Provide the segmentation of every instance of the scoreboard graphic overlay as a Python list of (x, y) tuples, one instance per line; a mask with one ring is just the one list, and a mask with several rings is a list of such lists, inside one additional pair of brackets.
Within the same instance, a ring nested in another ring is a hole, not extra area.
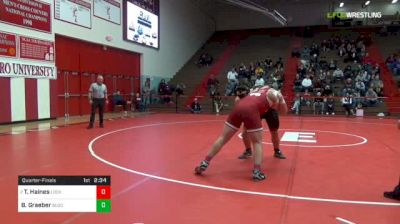
[(110, 176), (18, 176), (18, 212), (88, 212), (107, 213), (111, 212), (111, 180)]

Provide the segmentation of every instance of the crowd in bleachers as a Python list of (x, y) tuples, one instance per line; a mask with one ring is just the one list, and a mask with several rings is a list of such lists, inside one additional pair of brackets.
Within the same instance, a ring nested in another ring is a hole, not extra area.
[(284, 64), (281, 57), (275, 63), (269, 56), (265, 60), (261, 60), (255, 63), (251, 62), (247, 65), (243, 63), (237, 66), (234, 66), (227, 74), (227, 78), (228, 82), (225, 88), (225, 96), (231, 96), (235, 94), (235, 90), (237, 86), (245, 86), (249, 89), (265, 85), (269, 85), (276, 89), (280, 89), (282, 87), (284, 80)]
[(400, 50), (398, 50), (398, 52), (391, 55), (386, 59), (386, 64), (393, 74), (393, 75), (398, 76), (400, 76)]
[[(297, 67), (297, 72), (294, 82), (295, 97), (292, 109), (295, 113), (300, 113), (303, 106), (309, 106), (315, 114), (335, 114), (335, 105), (341, 105), (348, 115), (354, 114), (356, 108), (377, 106), (381, 102), (379, 98), (384, 96), (383, 91), (384, 85), (381, 79), (381, 69), (378, 64), (374, 64), (368, 60), (367, 46), (372, 43), (369, 36), (360, 35), (355, 38), (339, 35), (332, 35), (331, 37), (317, 43), (315, 42), (303, 48), (293, 52), (292, 56), (301, 58), (300, 62)], [(216, 108), (220, 108), (222, 96), (235, 96), (235, 89), (239, 86), (245, 86), (249, 89), (260, 86), (267, 85), (280, 90), (285, 80), (284, 73), (284, 64), (282, 58), (274, 61), (268, 56), (266, 59), (248, 63), (241, 63), (232, 67), (226, 74), (227, 82), (225, 88), (221, 87), (221, 82), (212, 74), (206, 83), (207, 95), (212, 98)], [(172, 103), (174, 93), (183, 94), (184, 85), (171, 86), (162, 79), (155, 94), (160, 98), (158, 102), (167, 103)], [(400, 51), (386, 59), (386, 64), (395, 75), (400, 75)], [(206, 53), (201, 55), (196, 63), (200, 66), (210, 66), (213, 62), (213, 57)], [(154, 97), (150, 97), (150, 102), (154, 102)]]
[[(301, 56), (300, 64), (298, 65), (296, 77), (294, 81), (294, 91), (297, 93), (292, 109), (295, 113), (299, 113), (302, 105), (313, 107), (314, 114), (335, 114), (334, 102), (341, 97), (341, 103), (348, 115), (353, 114), (355, 108), (376, 106), (379, 102), (377, 97), (383, 96), (383, 83), (380, 77), (380, 69), (379, 65), (373, 65), (363, 60), (367, 54), (366, 47), (371, 41), (369, 37), (361, 35), (355, 39), (339, 36), (333, 36), (327, 40), (323, 40), (320, 44), (314, 43), (309, 47), (304, 47), (297, 55)], [(326, 58), (325, 52), (335, 51), (336, 58)], [(345, 67), (341, 66), (342, 63)], [(343, 61), (343, 63), (338, 62)]]

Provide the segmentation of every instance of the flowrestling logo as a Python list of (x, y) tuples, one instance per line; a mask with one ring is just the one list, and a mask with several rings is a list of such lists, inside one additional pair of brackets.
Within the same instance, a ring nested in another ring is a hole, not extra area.
[(342, 19), (356, 19), (375, 18), (382, 18), (382, 13), (380, 12), (331, 12), (327, 13), (327, 19), (333, 19), (337, 18)]

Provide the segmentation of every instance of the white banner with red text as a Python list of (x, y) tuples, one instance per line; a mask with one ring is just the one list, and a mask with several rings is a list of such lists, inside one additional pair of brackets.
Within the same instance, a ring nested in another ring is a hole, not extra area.
[(47, 79), (57, 79), (57, 74), (56, 67), (54, 63), (47, 63), (32, 61), (28, 61), (9, 58), (0, 57), (0, 77), (20, 77), (24, 78)]

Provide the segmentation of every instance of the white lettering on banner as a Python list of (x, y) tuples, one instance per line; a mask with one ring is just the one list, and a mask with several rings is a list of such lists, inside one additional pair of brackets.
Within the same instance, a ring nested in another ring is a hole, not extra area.
[(53, 64), (44, 63), (27, 61), (8, 59), (4, 58), (0, 58), (0, 77), (16, 77), (31, 78), (55, 79), (57, 78), (57, 74), (55, 65)]
[(316, 136), (316, 134), (312, 132), (285, 132), (281, 139), (281, 141), (286, 142), (298, 142), (311, 143), (315, 143), (317, 142), (315, 138)]

